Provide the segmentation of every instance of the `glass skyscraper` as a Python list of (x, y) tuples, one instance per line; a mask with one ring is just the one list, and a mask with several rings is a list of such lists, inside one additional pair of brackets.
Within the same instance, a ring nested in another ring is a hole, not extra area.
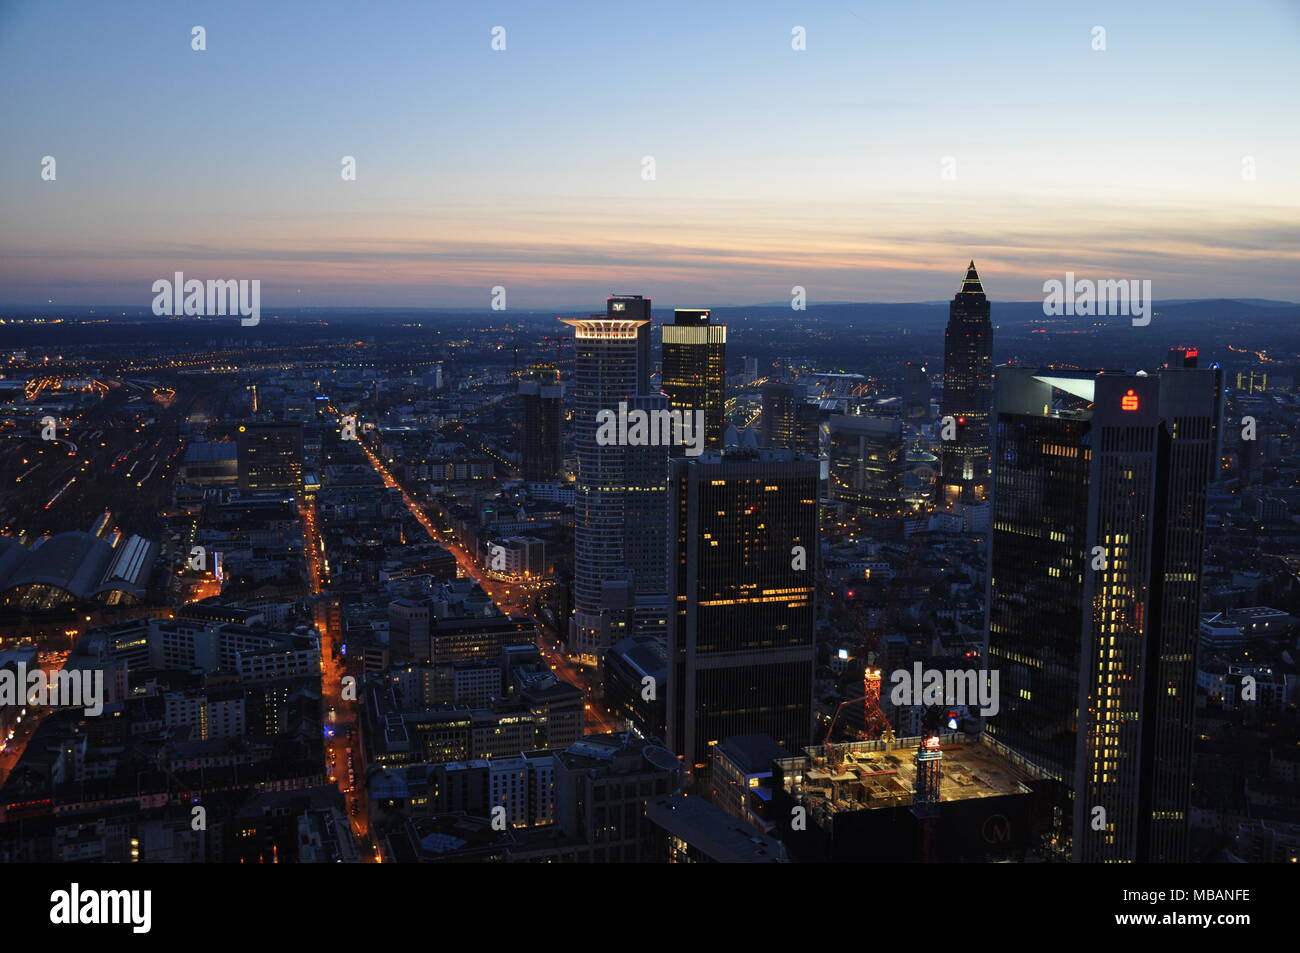
[(1058, 847), (1078, 860), (1094, 862), (1186, 860), (1193, 747), (1193, 705), (1207, 486), (1214, 452), (1217, 373), (1211, 370), (1165, 369), (1158, 376), (1007, 368), (1000, 371), (996, 395), (995, 456), (989, 584), (988, 661), (1001, 674), (1001, 712), (987, 724), (991, 735), (1062, 782)]

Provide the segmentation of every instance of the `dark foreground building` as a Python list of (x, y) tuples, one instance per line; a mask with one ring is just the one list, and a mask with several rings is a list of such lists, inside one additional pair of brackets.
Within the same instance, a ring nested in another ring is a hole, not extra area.
[(789, 451), (730, 450), (673, 460), (670, 481), (670, 553), (668, 657), (668, 744), (700, 781), (707, 770), (710, 748), (731, 735), (762, 733), (794, 751), (809, 742), (812, 729), (812, 693), (815, 658), (815, 586), (817, 558), (819, 460)]
[(1186, 860), (1193, 751), (1193, 708), (1207, 483), (1216, 440), (1216, 371), (1168, 368), (1157, 376), (1006, 368), (999, 372), (994, 441), (996, 458), (990, 555), (989, 664), (1001, 672), (1001, 712), (987, 725), (991, 735), (1063, 783), (1058, 844), (1078, 861), (1174, 861)]

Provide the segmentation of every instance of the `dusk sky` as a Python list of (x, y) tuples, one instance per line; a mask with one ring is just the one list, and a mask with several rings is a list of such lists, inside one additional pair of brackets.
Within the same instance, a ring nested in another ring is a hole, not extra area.
[[(609, 292), (645, 293), (667, 307), (783, 301), (801, 284), (811, 301), (912, 301), (950, 298), (972, 257), (993, 300), (1038, 300), (1044, 281), (1070, 270), (1085, 278), (1150, 278), (1156, 299), (1225, 296), (1300, 300), (1300, 3), (1290, 0), (1053, 3), (877, 2), (503, 3), (28, 2), (0, 1), (0, 304), (150, 305), (152, 281), (183, 270), (187, 277), (261, 279), (263, 305), (487, 307), (492, 286), (506, 286), (511, 310), (598, 307)], [(41, 180), (42, 156), (56, 158), (57, 180)], [(206, 28), (206, 51), (191, 50), (192, 26)], [(341, 179), (342, 157), (356, 157), (356, 181)], [(507, 50), (492, 50), (492, 27), (505, 26)], [(793, 27), (806, 28), (807, 50), (791, 50)], [(1105, 51), (1093, 51), (1093, 27), (1105, 27)], [(654, 157), (655, 179), (643, 179), (643, 156)]]

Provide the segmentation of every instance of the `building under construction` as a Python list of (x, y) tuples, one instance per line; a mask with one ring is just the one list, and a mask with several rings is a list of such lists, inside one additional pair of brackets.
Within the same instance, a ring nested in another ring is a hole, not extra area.
[(1051, 825), (1051, 798), (1054, 783), (1027, 763), (984, 735), (949, 734), (893, 740), (851, 742), (806, 748), (803, 756), (774, 761), (771, 816), (791, 858), (798, 862), (882, 862), (1027, 860), (1037, 855)]

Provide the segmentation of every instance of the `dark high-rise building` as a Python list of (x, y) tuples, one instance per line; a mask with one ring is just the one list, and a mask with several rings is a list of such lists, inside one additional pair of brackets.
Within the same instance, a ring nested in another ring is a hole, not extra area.
[(901, 420), (897, 419), (862, 415), (832, 415), (829, 420), (829, 486), (833, 498), (859, 508), (882, 514), (897, 512), (901, 504), (904, 455)]
[(909, 421), (927, 421), (930, 415), (930, 380), (927, 367), (924, 363), (908, 362), (905, 367), (904, 382), (904, 418)]
[[(628, 579), (635, 634), (662, 636), (666, 625), (667, 602), (668, 500), (667, 488), (670, 446), (648, 444), (624, 447), (625, 456), (623, 565)], [(664, 394), (637, 395), (628, 401), (629, 410), (643, 410), (650, 414), (667, 414), (672, 406)]]
[[(703, 410), (705, 427), (705, 448), (719, 448), (722, 443), (725, 412), (725, 373), (726, 325), (711, 323), (710, 311), (677, 309), (673, 324), (662, 325), (662, 390), (669, 396), (673, 407), (688, 412)], [(681, 455), (684, 451), (677, 449), (673, 455)]]
[(816, 456), (820, 450), (820, 419), (818, 406), (807, 401), (807, 388), (803, 385), (781, 382), (772, 382), (762, 386), (761, 443), (765, 449), (787, 449)]
[(522, 408), (522, 477), (527, 482), (550, 482), (559, 479), (563, 469), (562, 397), (563, 390), (558, 369), (549, 364), (533, 364), (520, 381), (518, 391)]
[[(1214, 418), (1212, 424), (1214, 432), (1214, 451), (1210, 464), (1210, 482), (1217, 482), (1221, 474), (1222, 460), (1223, 424), (1225, 384), (1224, 372), (1219, 362), (1212, 362), (1206, 366), (1206, 370), (1213, 373), (1216, 377)], [(1176, 346), (1169, 349), (1165, 369), (1171, 370), (1200, 368), (1200, 348), (1189, 346)]]
[(251, 422), (239, 425), (237, 441), (238, 478), (240, 489), (264, 489), (300, 491), (302, 484), (304, 427), (299, 422)]
[(950, 304), (950, 315), (945, 335), (944, 370), (941, 416), (954, 419), (955, 431), (953, 439), (944, 441), (941, 456), (941, 499), (945, 502), (977, 502), (986, 498), (988, 493), (990, 458), (989, 418), (992, 401), (992, 330), (990, 308), (972, 260), (960, 289)]
[(999, 373), (994, 434), (995, 456), (989, 584), (988, 659), (1000, 673), (1001, 711), (987, 725), (990, 734), (1063, 784), (1058, 817), (1061, 844), (1081, 861), (1174, 861), (1186, 859), (1193, 741), (1192, 723), (1207, 482), (1215, 444), (1216, 372), (1168, 368), (1157, 376), (1008, 369)]
[(815, 585), (818, 557), (818, 517), (819, 459), (787, 451), (725, 450), (671, 461), (668, 659), (668, 743), (700, 781), (707, 768), (711, 747), (731, 735), (765, 734), (792, 751), (808, 743), (812, 732), (812, 692), (815, 661)]

